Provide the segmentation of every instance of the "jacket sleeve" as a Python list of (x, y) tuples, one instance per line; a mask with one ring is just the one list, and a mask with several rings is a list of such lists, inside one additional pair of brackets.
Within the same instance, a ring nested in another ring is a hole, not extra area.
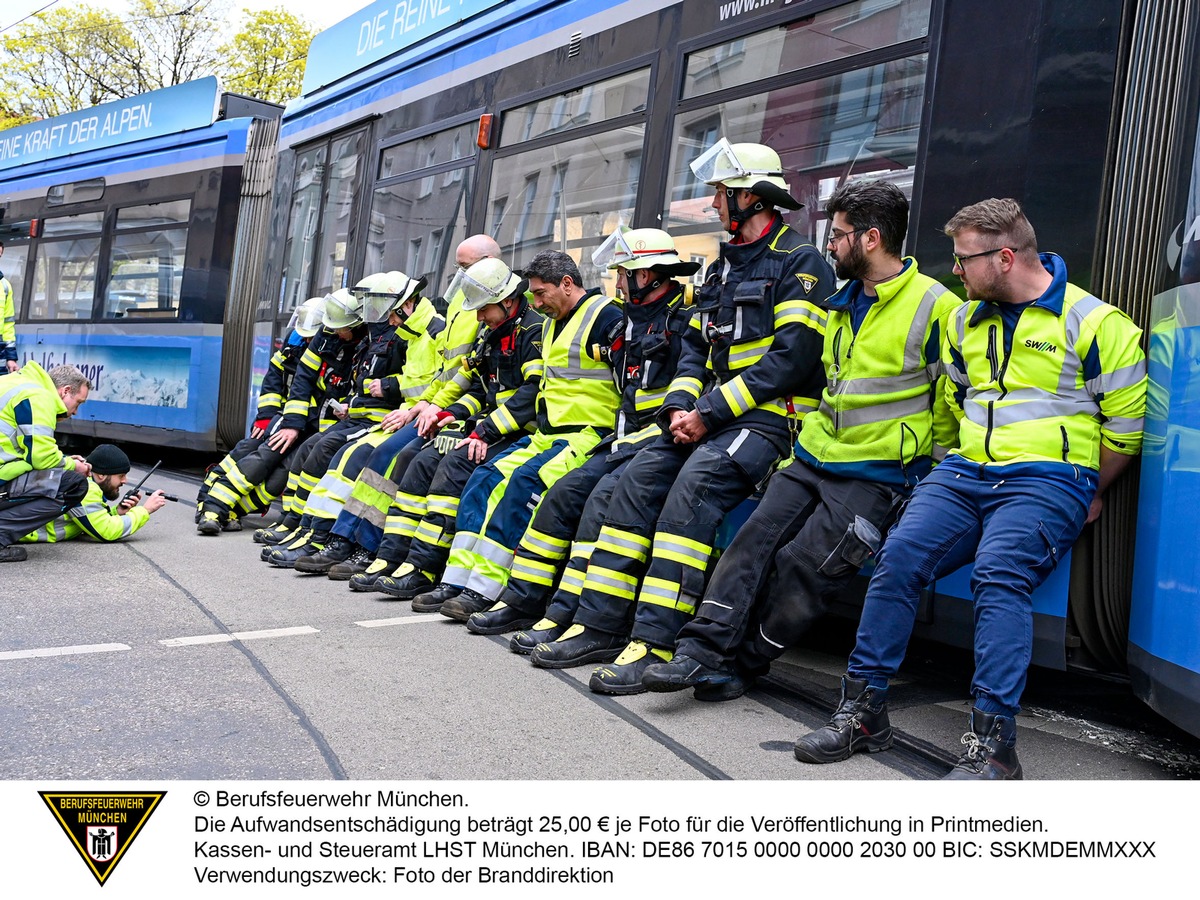
[[(696, 408), (709, 432), (725, 425), (757, 406), (773, 399), (792, 396), (819, 398), (826, 383), (821, 360), (827, 312), (808, 297), (824, 299), (834, 292), (834, 284), (831, 269), (811, 245), (802, 245), (791, 252), (773, 296), (774, 331), (771, 343), (763, 356), (725, 383), (698, 399)], [(805, 292), (801, 275), (815, 280), (813, 288)]]
[(105, 542), (113, 542), (129, 536), (146, 524), (150, 516), (149, 512), (142, 506), (135, 506), (124, 515), (115, 513), (107, 506), (97, 485), (92, 481), (82, 505), (69, 510), (68, 514), (81, 528), (84, 534), (98, 541)]
[(658, 423), (665, 431), (669, 425), (670, 413), (675, 410), (690, 411), (711, 380), (711, 372), (708, 367), (710, 347), (708, 340), (701, 332), (700, 317), (693, 311), (681, 336), (680, 357), (666, 396), (657, 417)]
[(1083, 357), (1083, 369), (1086, 388), (1096, 400), (1103, 416), (1100, 432), (1102, 445), (1118, 453), (1136, 455), (1142, 446), (1148, 380), (1146, 362), (1141, 346), (1141, 330), (1125, 313), (1114, 307), (1100, 322), (1090, 347)]
[(480, 438), (489, 443), (503, 436), (519, 432), (536, 419), (537, 411), (537, 399), (544, 367), (541, 345), (542, 322), (535, 326), (522, 330), (520, 343), (522, 384), (499, 407), (483, 419), (474, 429)]
[(320, 351), (326, 345), (323, 341), (319, 346), (313, 347), (318, 342), (314, 340), (302, 355), (293, 377), (287, 400), (284, 404), (281, 427), (303, 431), (306, 427), (313, 398), (319, 394), (318, 381), (324, 363)]
[(457, 374), (473, 345), (480, 330), (480, 325), (476, 317), (472, 312), (460, 309), (448, 320), (446, 327), (439, 334), (437, 340), (437, 355), (439, 366), (430, 385), (419, 399), (446, 408), (437, 402), (438, 396), (451, 376), (451, 372)]
[[(938, 301), (935, 306), (925, 350), (926, 365), (931, 374), (932, 432), (932, 454), (936, 462), (940, 461), (948, 451), (957, 447), (959, 419), (947, 401), (948, 368), (946, 362), (948, 351), (947, 333), (953, 326), (955, 314), (962, 305), (957, 296), (948, 291)], [(957, 409), (961, 415), (961, 406)]]
[(267, 419), (279, 413), (284, 401), (283, 395), (286, 383), (286, 373), (284, 368), (286, 357), (283, 350), (278, 350), (272, 355), (261, 385), (255, 417), (256, 420)]
[(22, 447), (25, 461), (35, 470), (58, 468), (75, 469), (74, 459), (63, 455), (54, 438), (54, 424), (57, 420), (56, 395), (46, 390), (38, 390), (14, 404), (13, 410), (16, 427), (19, 434), (18, 445)]

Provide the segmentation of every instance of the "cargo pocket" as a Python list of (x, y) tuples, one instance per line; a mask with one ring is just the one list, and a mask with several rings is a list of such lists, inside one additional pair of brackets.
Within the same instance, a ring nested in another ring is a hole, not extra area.
[(833, 550), (819, 566), (818, 571), (827, 577), (838, 578), (855, 573), (878, 551), (882, 543), (882, 538), (877, 528), (868, 520), (857, 515)]

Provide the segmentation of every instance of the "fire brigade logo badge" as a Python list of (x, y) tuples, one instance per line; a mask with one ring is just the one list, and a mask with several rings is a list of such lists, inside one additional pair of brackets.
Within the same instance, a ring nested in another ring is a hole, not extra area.
[(801, 273), (796, 276), (803, 286), (805, 294), (810, 294), (818, 282), (819, 279), (815, 276), (805, 273)]
[(120, 861), (167, 792), (53, 792), (41, 791), (40, 795), (101, 887)]

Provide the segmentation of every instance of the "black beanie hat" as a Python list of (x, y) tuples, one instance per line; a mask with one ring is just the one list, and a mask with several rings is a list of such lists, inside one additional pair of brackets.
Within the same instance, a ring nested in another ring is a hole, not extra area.
[(130, 472), (131, 464), (129, 458), (120, 448), (111, 444), (101, 444), (95, 448), (87, 458), (94, 474), (103, 475), (124, 474)]

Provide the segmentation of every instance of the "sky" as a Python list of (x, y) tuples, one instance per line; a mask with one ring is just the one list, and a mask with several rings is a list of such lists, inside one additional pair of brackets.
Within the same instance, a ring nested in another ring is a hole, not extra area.
[[(228, 0), (231, 9), (233, 28), (240, 20), (239, 11), (243, 9), (254, 10), (284, 6), (290, 11), (306, 18), (323, 30), (369, 4), (372, 0), (348, 0), (344, 3), (331, 2), (327, 0)], [(0, 4), (0, 33), (24, 17), (49, 5), (51, 9), (60, 6), (70, 7), (80, 4), (80, 0), (3, 0)], [(129, 8), (126, 0), (82, 0), (89, 6), (123, 12)]]

